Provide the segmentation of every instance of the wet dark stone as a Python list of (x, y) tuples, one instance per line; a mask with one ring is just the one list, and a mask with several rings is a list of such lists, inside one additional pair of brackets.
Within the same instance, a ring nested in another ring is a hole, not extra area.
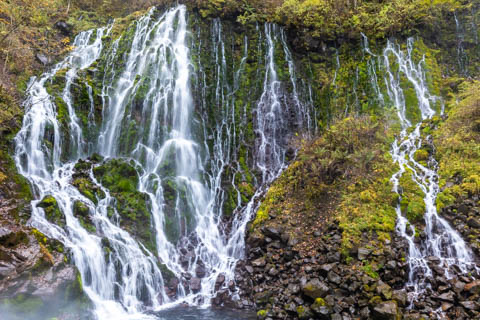
[(191, 291), (195, 293), (199, 292), (201, 289), (201, 280), (199, 278), (193, 277), (189, 282), (189, 286)]
[(68, 36), (72, 35), (73, 31), (73, 26), (69, 24), (64, 21), (57, 21), (54, 26), (59, 30), (66, 36)]

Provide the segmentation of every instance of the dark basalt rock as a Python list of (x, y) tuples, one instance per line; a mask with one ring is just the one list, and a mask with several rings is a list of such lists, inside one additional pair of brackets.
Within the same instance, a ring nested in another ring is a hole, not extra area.
[(44, 54), (39, 53), (35, 56), (37, 60), (45, 66), (50, 65), (52, 63), (52, 59)]
[(319, 298), (323, 298), (329, 293), (330, 289), (327, 285), (327, 284), (317, 279), (313, 279), (305, 284), (302, 289), (304, 295), (305, 295), (313, 299)]
[[(273, 245), (275, 241), (265, 241), (263, 246), (248, 247), (246, 261), (239, 263), (236, 269), (236, 285), (242, 300), (248, 300), (258, 309), (265, 310), (266, 317), (272, 319), (411, 319), (430, 318), (435, 310), (444, 310), (445, 314), (453, 319), (473, 319), (480, 315), (477, 304), (480, 292), (480, 284), (472, 278), (461, 276), (458, 269), (451, 268), (450, 273), (459, 275), (447, 280), (444, 275), (444, 268), (439, 266), (440, 261), (432, 256), (428, 260), (435, 275), (428, 279), (431, 289), (416, 301), (414, 309), (408, 309), (411, 302), (408, 296), (410, 288), (406, 287), (408, 276), (408, 265), (404, 258), (409, 245), (396, 234), (392, 234), (392, 239), (383, 243), (383, 248), (373, 250), (362, 245), (355, 250), (353, 258), (348, 262), (339, 254), (342, 238), (340, 229), (334, 225), (322, 233), (314, 251), (307, 253), (301, 253), (293, 246), (279, 248)], [(254, 236), (258, 238), (272, 239), (273, 233), (264, 229), (269, 235), (263, 234)], [(242, 302), (236, 306), (247, 307)]]
[(56, 22), (54, 26), (57, 29), (63, 34), (66, 36), (71, 36), (73, 32), (73, 26), (61, 20), (61, 21)]
[(373, 319), (378, 320), (396, 320), (397, 318), (398, 311), (397, 304), (395, 301), (388, 301), (378, 304), (373, 310)]
[(193, 277), (195, 278), (190, 279), (189, 284), (190, 290), (195, 293), (199, 292), (201, 289), (201, 280), (199, 278)]

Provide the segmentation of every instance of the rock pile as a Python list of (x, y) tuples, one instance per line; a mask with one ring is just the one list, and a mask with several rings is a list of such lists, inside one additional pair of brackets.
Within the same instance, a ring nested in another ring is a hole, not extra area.
[(247, 259), (238, 264), (236, 280), (241, 299), (237, 306), (249, 307), (253, 305), (258, 311), (258, 319), (388, 319), (433, 319), (445, 316), (451, 319), (479, 319), (479, 302), (480, 282), (473, 277), (463, 276), (454, 276), (451, 280), (445, 277), (443, 268), (438, 268), (438, 262), (433, 257), (428, 260), (436, 275), (429, 280), (428, 289), (417, 297), (413, 306), (413, 288), (407, 287), (408, 275), (408, 264), (405, 258), (407, 250), (406, 243), (396, 235), (392, 235), (392, 241), (385, 240), (380, 248), (370, 246), (366, 243), (362, 246), (351, 250), (346, 259), (341, 253), (342, 231), (335, 225), (330, 225), (327, 230), (314, 233), (321, 240), (315, 252), (301, 253), (297, 248), (297, 240), (281, 232), (281, 228), (263, 227), (261, 231), (262, 236), (255, 235), (248, 238)]

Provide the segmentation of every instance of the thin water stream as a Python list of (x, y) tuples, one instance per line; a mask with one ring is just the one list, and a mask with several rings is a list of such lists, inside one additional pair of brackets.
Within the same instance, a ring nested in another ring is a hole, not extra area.
[[(437, 163), (432, 155), (426, 165), (415, 160), (415, 154), (425, 142), (431, 143), (431, 137), (424, 137), (421, 133), (422, 122), (431, 119), (436, 115), (440, 115), (444, 112), (442, 99), (431, 94), (427, 83), (425, 71), (425, 57), (416, 63), (413, 56), (414, 39), (408, 39), (405, 50), (389, 40), (381, 55), (375, 55), (368, 47), (368, 40), (364, 37), (364, 52), (371, 56), (371, 61), (379, 60), (378, 68), (383, 74), (389, 102), (393, 105), (401, 126), (401, 132), (392, 145), (391, 154), (394, 162), (398, 164), (401, 169), (392, 176), (391, 180), (394, 186), (393, 191), (399, 194), (400, 202), (402, 198), (402, 190), (400, 182), (401, 177), (407, 173), (424, 194), (424, 206), (425, 239), (418, 241), (414, 224), (409, 221), (402, 211), (400, 203), (396, 206), (397, 218), (396, 231), (408, 242), (408, 257), (409, 273), (407, 285), (411, 304), (425, 293), (429, 286), (429, 279), (434, 275), (429, 265), (430, 258), (438, 259), (438, 266), (444, 270), (444, 274), (447, 279), (453, 276), (453, 266), (462, 274), (466, 274), (475, 268), (475, 261), (471, 251), (462, 238), (437, 212), (436, 198), (439, 191), (437, 169)], [(415, 104), (407, 103), (404, 90), (406, 85), (414, 91), (416, 99)], [(378, 89), (378, 82), (377, 75), (372, 72), (373, 87)], [(409, 111), (419, 115), (419, 119), (414, 120), (409, 117)], [(384, 96), (379, 92), (379, 100), (384, 100)]]

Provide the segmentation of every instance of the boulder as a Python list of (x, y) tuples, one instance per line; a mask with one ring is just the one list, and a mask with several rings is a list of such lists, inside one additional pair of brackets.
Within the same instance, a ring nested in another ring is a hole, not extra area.
[(193, 277), (195, 278), (190, 279), (189, 283), (190, 289), (192, 292), (196, 293), (200, 291), (201, 289), (201, 280), (199, 278)]
[(218, 287), (222, 286), (225, 281), (225, 275), (222, 273), (223, 274), (219, 274), (216, 280), (216, 287)]
[(251, 264), (255, 267), (264, 267), (266, 265), (266, 261), (265, 257), (260, 257), (262, 258), (259, 258), (253, 261), (252, 262)]
[(331, 270), (328, 274), (328, 280), (333, 283), (337, 285), (339, 285), (341, 282), (341, 277), (336, 273), (332, 271)]
[(480, 220), (472, 217), (467, 219), (467, 224), (468, 226), (474, 228), (478, 228), (476, 229), (480, 228)]
[(321, 298), (317, 298), (310, 308), (315, 313), (316, 317), (316, 319), (326, 320), (330, 319), (331, 310), (327, 304), (326, 304), (325, 300)]
[(268, 303), (270, 298), (272, 297), (272, 292), (270, 291), (264, 291), (262, 292), (256, 293), (254, 297), (255, 303), (258, 305), (264, 305)]
[(73, 31), (73, 26), (64, 21), (61, 20), (61, 21), (56, 22), (54, 26), (57, 29), (63, 34), (66, 36), (68, 36), (72, 35)]
[(36, 55), (37, 60), (44, 65), (50, 65), (52, 63), (52, 59), (43, 54), (39, 53)]
[(376, 320), (396, 320), (397, 318), (398, 310), (397, 303), (394, 301), (388, 301), (377, 304), (374, 308), (373, 311), (373, 319)]
[(299, 306), (296, 311), (297, 311), (298, 318), (301, 320), (305, 319), (310, 319), (313, 315), (313, 314), (310, 308), (305, 306)]
[(444, 301), (453, 303), (455, 300), (455, 296), (453, 292), (451, 291), (447, 291), (449, 292), (442, 293), (439, 297), (438, 295), (438, 299)]
[(358, 251), (357, 256), (359, 260), (364, 260), (370, 255), (371, 251), (371, 250), (364, 248), (359, 248)]
[(262, 233), (268, 237), (278, 240), (281, 239), (282, 234), (282, 230), (279, 228), (271, 226), (267, 227), (265, 227), (262, 229)]
[(393, 299), (392, 298), (392, 291), (391, 287), (387, 284), (381, 281), (378, 281), (376, 290), (378, 294), (380, 294), (387, 300)]
[(318, 279), (313, 279), (305, 284), (302, 289), (304, 295), (305, 295), (313, 299), (322, 298), (323, 298), (327, 295), (330, 290), (330, 288), (323, 282), (322, 282)]
[(466, 309), (469, 310), (479, 311), (480, 310), (480, 306), (478, 302), (472, 301), (463, 301), (459, 303)]
[(476, 294), (480, 293), (480, 280), (475, 280), (475, 281), (465, 284), (464, 289), (464, 291), (468, 292), (472, 294)]
[(206, 270), (204, 266), (200, 265), (198, 265), (195, 272), (197, 277), (200, 278), (201, 278), (205, 277), (206, 273)]
[(403, 288), (403, 290), (397, 290), (393, 291), (392, 297), (397, 303), (400, 307), (406, 307), (407, 305), (407, 301), (408, 297), (406, 292)]

